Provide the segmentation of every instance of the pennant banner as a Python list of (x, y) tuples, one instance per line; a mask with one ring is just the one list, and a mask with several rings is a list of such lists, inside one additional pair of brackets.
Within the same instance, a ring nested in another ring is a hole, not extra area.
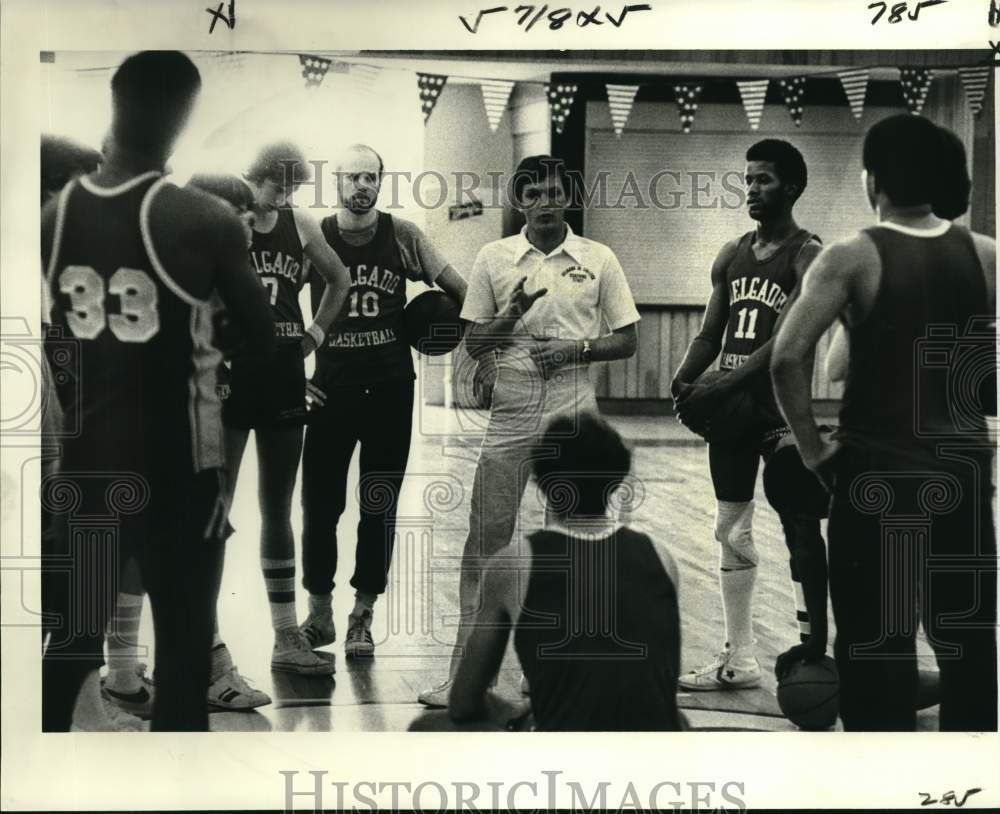
[(327, 73), (331, 64), (331, 60), (303, 54), (299, 55), (300, 63), (302, 66), (302, 75), (306, 82), (306, 87), (317, 87), (321, 84)]
[(796, 127), (801, 126), (801, 122), (803, 114), (803, 101), (806, 77), (800, 76), (787, 79), (780, 79), (779, 83), (786, 106), (793, 121)]
[(417, 76), (422, 110), (424, 115), (424, 123), (426, 124), (435, 106), (447, 80), (447, 76), (441, 75), (418, 73)]
[(508, 101), (516, 82), (509, 80), (481, 80), (480, 85), (488, 122), (491, 132), (496, 132), (507, 106)]
[(607, 84), (606, 87), (611, 118), (616, 136), (620, 137), (629, 118), (639, 86), (635, 85), (629, 85)]
[(991, 65), (959, 68), (958, 72), (966, 95), (970, 110), (974, 116), (978, 116), (983, 107), (983, 101), (991, 70)]
[(912, 114), (920, 114), (926, 99), (933, 74), (932, 69), (918, 68), (900, 68), (900, 81), (905, 102), (908, 109)]
[(869, 71), (865, 69), (858, 69), (838, 73), (843, 88), (853, 114), (856, 120), (860, 121), (863, 114), (869, 76)]
[(691, 130), (702, 89), (702, 85), (675, 85), (674, 90), (682, 127), (683, 133), (689, 133)]
[(578, 90), (578, 85), (562, 84), (553, 87), (546, 83), (545, 88), (550, 107), (552, 121), (558, 134), (562, 133), (569, 116), (575, 95)]
[(742, 81), (737, 81), (738, 88), (751, 129), (755, 131), (758, 129), (765, 103), (765, 99), (770, 80), (765, 78), (764, 80)]

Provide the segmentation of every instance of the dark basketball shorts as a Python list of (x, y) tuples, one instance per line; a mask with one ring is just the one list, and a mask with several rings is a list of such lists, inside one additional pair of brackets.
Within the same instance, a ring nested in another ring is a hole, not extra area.
[(717, 499), (732, 502), (745, 502), (753, 500), (760, 462), (768, 459), (782, 438), (791, 432), (785, 424), (759, 424), (751, 428), (742, 439), (725, 442), (713, 442), (709, 444), (709, 460), (711, 477)]
[(274, 354), (266, 359), (234, 359), (226, 377), (220, 376), (219, 394), (223, 404), (223, 424), (234, 429), (302, 427), (306, 419), (305, 384), (305, 366), (300, 343), (279, 343)]

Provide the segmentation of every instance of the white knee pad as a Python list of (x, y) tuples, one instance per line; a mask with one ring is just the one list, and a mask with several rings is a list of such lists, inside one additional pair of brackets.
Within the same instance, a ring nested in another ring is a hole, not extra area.
[(752, 530), (752, 522), (754, 502), (737, 502), (717, 501), (717, 512), (715, 530), (716, 539), (720, 545), (720, 569), (725, 570), (742, 570), (758, 566), (759, 557), (754, 545)]

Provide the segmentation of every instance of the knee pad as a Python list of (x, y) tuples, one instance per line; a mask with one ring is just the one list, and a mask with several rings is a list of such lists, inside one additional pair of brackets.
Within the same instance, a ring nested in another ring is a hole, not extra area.
[(758, 566), (759, 557), (754, 545), (752, 530), (752, 522), (754, 502), (738, 502), (718, 501), (715, 530), (715, 536), (720, 545), (720, 569), (725, 570), (744, 570)]

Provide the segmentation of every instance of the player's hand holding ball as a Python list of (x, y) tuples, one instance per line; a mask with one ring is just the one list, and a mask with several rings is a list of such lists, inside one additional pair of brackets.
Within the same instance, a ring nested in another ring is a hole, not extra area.
[(814, 663), (819, 661), (825, 656), (825, 647), (820, 646), (819, 643), (814, 644), (811, 639), (807, 642), (794, 645), (777, 657), (775, 664), (775, 676), (780, 682), (797, 663)]

